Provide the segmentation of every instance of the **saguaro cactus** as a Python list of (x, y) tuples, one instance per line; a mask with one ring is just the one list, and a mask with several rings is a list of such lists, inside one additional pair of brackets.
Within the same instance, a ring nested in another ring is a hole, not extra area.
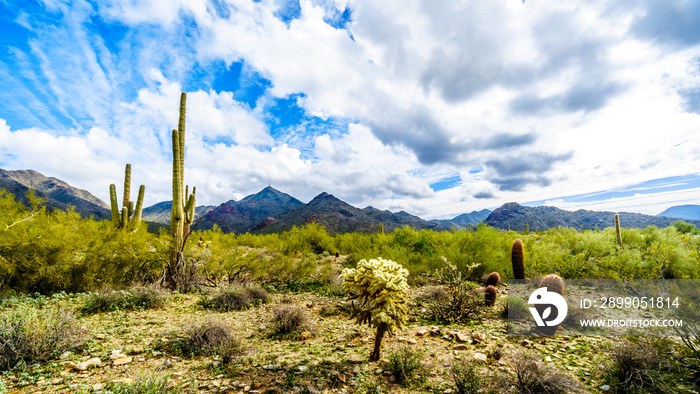
[(616, 214), (614, 216), (615, 223), (615, 227), (616, 235), (618, 246), (622, 247), (622, 241), (620, 223), (619, 216), (620, 215)]
[(118, 208), (116, 188), (115, 184), (110, 184), (110, 193), (111, 213), (112, 221), (115, 227), (119, 229), (127, 229), (135, 231), (139, 226), (141, 221), (143, 200), (145, 192), (145, 186), (140, 184), (136, 205), (130, 199), (131, 169), (131, 164), (127, 163), (125, 170), (124, 191), (122, 209)]
[(385, 333), (392, 334), (403, 326), (407, 320), (408, 313), (407, 304), (407, 294), (408, 286), (407, 281), (408, 271), (399, 264), (393, 261), (378, 258), (367, 261), (363, 259), (357, 265), (357, 269), (344, 269), (340, 276), (344, 281), (344, 290), (350, 294), (355, 294), (348, 298), (354, 300), (352, 316), (360, 324), (366, 323), (377, 328), (375, 339), (374, 349), (370, 357), (370, 361), (376, 361), (380, 360), (381, 342)]
[(172, 175), (172, 190), (173, 196), (171, 214), (171, 233), (174, 239), (173, 246), (171, 252), (169, 271), (167, 280), (171, 286), (175, 286), (174, 279), (177, 268), (181, 264), (183, 246), (190, 232), (190, 226), (193, 220), (195, 212), (195, 197), (196, 189), (194, 186), (191, 194), (189, 194), (188, 185), (183, 188), (184, 180), (184, 168), (186, 101), (186, 93), (182, 92), (180, 102), (178, 129), (172, 129), (173, 168)]
[(520, 239), (516, 239), (513, 244), (511, 253), (512, 267), (515, 280), (516, 279), (525, 280), (524, 252), (524, 247), (522, 242)]

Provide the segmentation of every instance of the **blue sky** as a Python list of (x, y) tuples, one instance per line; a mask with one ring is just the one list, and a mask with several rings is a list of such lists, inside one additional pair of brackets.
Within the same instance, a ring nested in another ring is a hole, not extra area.
[(170, 199), (170, 130), (176, 126), (179, 92), (188, 92), (186, 182), (198, 187), (198, 204), (215, 204), (254, 193), (269, 184), (306, 202), (324, 190), (354, 205), (406, 211), (428, 218), (445, 218), (514, 201), (530, 205), (550, 204), (565, 208), (659, 213), (671, 205), (700, 203), (700, 2), (675, 0), (593, 1), (582, 4), (549, 0), (523, 2), (518, 0), (434, 2), (430, 1), (278, 0), (188, 0), (40, 1), (0, 0), (0, 169), (33, 169), (64, 180), (106, 200), (109, 183), (121, 184), (125, 162), (132, 163), (134, 184), (146, 184), (146, 204)]

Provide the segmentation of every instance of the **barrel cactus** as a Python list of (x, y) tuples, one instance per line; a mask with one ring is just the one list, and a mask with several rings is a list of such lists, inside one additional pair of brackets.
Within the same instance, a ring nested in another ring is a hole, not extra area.
[(516, 239), (513, 244), (511, 252), (512, 270), (513, 268), (514, 279), (525, 280), (524, 250), (523, 242), (519, 239)]
[(408, 318), (407, 298), (408, 282), (407, 284), (408, 271), (394, 261), (378, 258), (358, 261), (357, 268), (344, 269), (340, 276), (344, 283), (344, 289), (352, 302), (353, 308), (351, 317), (356, 319), (358, 324), (368, 324), (376, 328), (374, 348), (369, 361), (378, 361), (380, 357), (382, 337), (387, 333), (391, 335), (403, 327)]
[(491, 272), (493, 273), (489, 274), (486, 280), (486, 285), (489, 286), (497, 286), (500, 282), (500, 275), (496, 272)]
[(497, 295), (498, 291), (495, 286), (489, 285), (485, 288), (485, 293), (484, 298), (486, 307), (487, 306), (492, 306), (496, 303)]

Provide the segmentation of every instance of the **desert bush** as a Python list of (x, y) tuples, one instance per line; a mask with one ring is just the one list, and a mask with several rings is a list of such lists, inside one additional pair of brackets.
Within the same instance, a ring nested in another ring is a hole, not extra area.
[(202, 324), (186, 326), (179, 334), (172, 335), (172, 340), (156, 343), (156, 348), (164, 350), (172, 354), (191, 357), (205, 355), (221, 355), (227, 362), (235, 358), (242, 350), (240, 341), (234, 335), (230, 328), (222, 322), (209, 319)]
[(450, 375), (459, 394), (474, 394), (478, 393), (479, 389), (483, 384), (483, 379), (478, 371), (474, 362), (466, 359), (453, 359), (450, 370)]
[(527, 303), (523, 298), (517, 297), (513, 295), (508, 295), (507, 300), (501, 312), (501, 317), (505, 319), (522, 319), (531, 316), (529, 311), (529, 307)]
[(391, 372), (391, 373), (398, 382), (405, 382), (414, 376), (415, 372), (420, 368), (423, 352), (419, 351), (408, 345), (403, 345), (391, 351), (390, 351), (387, 357), (387, 361), (384, 365), (384, 370)]
[(499, 379), (502, 387), (503, 391), (507, 391), (525, 394), (537, 393), (556, 394), (576, 393), (583, 392), (582, 387), (577, 381), (551, 366), (544, 365), (533, 353), (517, 352), (510, 361), (516, 376), (506, 375), (501, 375)]
[(167, 375), (163, 376), (139, 376), (131, 383), (114, 383), (108, 386), (109, 393), (118, 394), (156, 394), (181, 393), (182, 389), (175, 385), (168, 385), (168, 381), (169, 377)]
[(655, 347), (650, 342), (644, 341), (633, 342), (628, 340), (624, 340), (615, 344), (610, 351), (610, 363), (607, 367), (607, 372), (619, 392), (629, 393), (670, 392), (664, 382), (662, 371), (668, 368), (668, 363)]
[(206, 309), (225, 311), (231, 311), (244, 310), (254, 306), (268, 302), (270, 299), (269, 293), (263, 288), (257, 285), (231, 285), (218, 288), (210, 294), (204, 296), (198, 303)]
[(435, 273), (436, 281), (445, 288), (448, 295), (446, 301), (434, 301), (430, 302), (430, 308), (429, 317), (434, 320), (447, 323), (464, 322), (468, 322), (477, 315), (484, 303), (483, 296), (475, 291), (477, 284), (467, 280), (472, 270), (476, 265), (466, 266), (467, 272), (462, 271), (443, 257), (443, 261), (447, 265)]
[(80, 311), (85, 314), (121, 310), (145, 309), (162, 307), (167, 297), (167, 293), (153, 286), (137, 286), (127, 290), (107, 290), (100, 292), (90, 293), (85, 303)]
[(85, 328), (80, 327), (73, 312), (61, 309), (43, 308), (35, 308), (28, 306), (22, 305), (0, 315), (0, 370), (4, 371), (13, 369), (18, 366), (25, 366), (50, 360), (63, 352), (81, 345), (84, 341), (87, 333)]
[(284, 307), (279, 307), (273, 310), (273, 316), (272, 320), (273, 330), (273, 335), (278, 336), (284, 336), (297, 333), (304, 330), (307, 324), (307, 318), (304, 309), (293, 306), (282, 306)]

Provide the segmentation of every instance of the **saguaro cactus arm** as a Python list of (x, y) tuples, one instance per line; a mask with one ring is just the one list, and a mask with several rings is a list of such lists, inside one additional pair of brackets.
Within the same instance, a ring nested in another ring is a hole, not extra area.
[(113, 225), (117, 228), (124, 229), (136, 230), (141, 222), (143, 198), (145, 191), (145, 186), (140, 184), (139, 195), (137, 199), (136, 206), (130, 199), (131, 164), (127, 163), (125, 170), (124, 191), (122, 205), (120, 210), (117, 200), (116, 186), (110, 183), (110, 194), (111, 216)]

